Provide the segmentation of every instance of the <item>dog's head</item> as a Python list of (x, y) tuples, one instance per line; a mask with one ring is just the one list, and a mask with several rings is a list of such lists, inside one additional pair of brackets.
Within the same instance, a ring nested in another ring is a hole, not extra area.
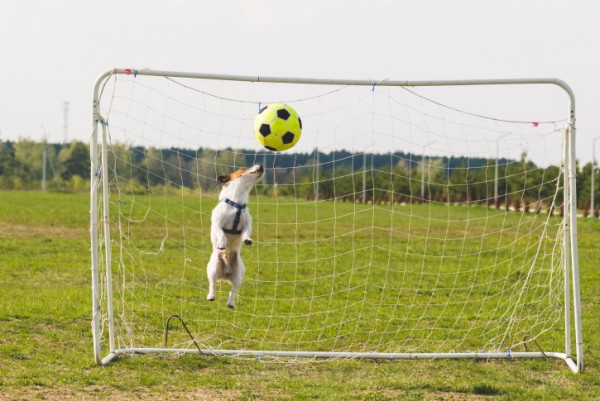
[(254, 184), (258, 182), (262, 178), (264, 174), (264, 169), (262, 165), (254, 165), (253, 167), (247, 168), (243, 168), (236, 171), (227, 175), (219, 176), (216, 181), (220, 184), (224, 184), (224, 187), (234, 186), (239, 187), (240, 191), (245, 189), (250, 190)]

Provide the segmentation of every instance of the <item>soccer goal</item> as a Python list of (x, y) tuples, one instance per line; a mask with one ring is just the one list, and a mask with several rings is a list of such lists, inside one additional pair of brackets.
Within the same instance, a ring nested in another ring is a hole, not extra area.
[[(97, 364), (106, 364), (123, 354), (178, 353), (271, 359), (328, 358), (428, 359), (449, 358), (494, 359), (525, 358), (562, 358), (575, 373), (584, 370), (578, 270), (575, 159), (575, 100), (569, 85), (558, 79), (430, 81), (314, 79), (221, 75), (113, 68), (100, 76), (94, 85), (91, 148), (91, 253), (94, 353)], [(215, 302), (208, 302), (206, 269), (212, 250), (210, 235), (211, 211), (218, 202), (217, 176), (257, 164), (265, 166), (264, 179), (254, 187), (248, 207), (253, 219), (253, 245), (242, 247), (246, 276), (236, 298), (236, 308), (227, 308), (229, 282), (218, 283)], [(252, 120), (263, 106), (277, 102), (291, 105), (302, 118), (303, 134), (294, 148), (280, 153), (264, 149), (255, 139)]]

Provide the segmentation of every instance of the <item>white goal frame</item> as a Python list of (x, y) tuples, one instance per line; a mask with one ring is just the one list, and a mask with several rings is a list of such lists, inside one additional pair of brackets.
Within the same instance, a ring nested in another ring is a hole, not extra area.
[[(92, 131), (90, 143), (91, 171), (91, 193), (90, 216), (92, 292), (92, 326), (95, 362), (99, 365), (106, 365), (120, 355), (129, 354), (164, 353), (184, 353), (210, 355), (265, 356), (303, 358), (357, 358), (394, 359), (485, 359), (536, 358), (552, 357), (564, 360), (574, 373), (582, 372), (584, 367), (577, 236), (576, 181), (576, 162), (575, 145), (576, 139), (575, 96), (569, 85), (562, 80), (553, 78), (527, 79), (435, 80), (429, 81), (387, 80), (377, 81), (365, 80), (319, 79), (210, 74), (153, 70), (149, 69), (115, 68), (102, 73), (95, 82), (93, 89), (92, 118)], [(109, 222), (107, 142), (107, 130), (104, 117), (100, 113), (100, 96), (103, 83), (112, 76), (119, 74), (234, 81), (299, 84), (366, 86), (434, 87), (445, 86), (526, 85), (553, 85), (562, 88), (568, 97), (568, 125), (565, 131), (564, 172), (565, 180), (564, 191), (565, 207), (563, 220), (564, 234), (564, 291), (565, 337), (564, 350), (557, 352), (510, 352), (448, 353), (393, 353), (264, 351), (154, 348), (127, 348), (119, 349), (115, 347), (115, 331), (112, 304), (113, 300), (111, 262), (111, 244)], [(101, 350), (101, 298), (106, 306), (107, 325), (109, 350)], [(104, 247), (105, 283), (101, 292), (100, 264), (102, 259), (98, 252)], [(104, 215), (100, 217), (98, 207), (98, 188), (102, 185), (102, 210)], [(573, 342), (572, 331), (576, 337)]]

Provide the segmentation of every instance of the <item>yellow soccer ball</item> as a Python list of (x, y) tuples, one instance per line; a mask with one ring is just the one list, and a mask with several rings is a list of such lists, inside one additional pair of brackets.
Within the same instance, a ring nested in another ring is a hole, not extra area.
[(254, 119), (254, 129), (255, 135), (259, 143), (267, 149), (273, 151), (284, 151), (291, 148), (299, 141), (302, 130), (302, 122), (298, 114), (293, 108), (288, 105), (280, 103), (273, 103), (261, 109)]

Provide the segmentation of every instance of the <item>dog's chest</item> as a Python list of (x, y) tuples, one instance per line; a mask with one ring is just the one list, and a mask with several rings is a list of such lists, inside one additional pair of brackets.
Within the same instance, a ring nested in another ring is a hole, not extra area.
[(217, 219), (218, 219), (220, 228), (226, 230), (240, 231), (244, 228), (247, 223), (247, 209), (241, 210), (232, 206), (225, 204), (220, 204), (217, 213)]

